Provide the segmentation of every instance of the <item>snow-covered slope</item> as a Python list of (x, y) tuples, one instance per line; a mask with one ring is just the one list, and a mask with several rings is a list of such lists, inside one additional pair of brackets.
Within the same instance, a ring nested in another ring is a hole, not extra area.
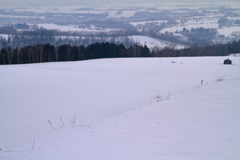
[(78, 32), (76, 31), (81, 32), (81, 31), (90, 32), (108, 32), (114, 29), (108, 29), (98, 28), (92, 25), (87, 27), (88, 28), (77, 28), (77, 26), (68, 26), (64, 25), (60, 26), (62, 25), (52, 24), (38, 24), (38, 27), (40, 27), (44, 28), (48, 30), (58, 30), (62, 32), (74, 31)]
[(170, 42), (158, 39), (149, 37), (147, 36), (129, 36), (129, 38), (133, 39), (135, 43), (139, 44), (143, 46), (145, 45), (151, 50), (152, 50), (156, 47), (160, 49), (164, 48), (165, 47), (170, 47), (174, 48), (179, 49), (187, 48), (188, 47), (183, 45)]
[[(233, 65), (223, 65), (223, 60), (229, 57), (191, 57), (187, 58), (153, 58), (105, 59), (74, 62), (62, 62), (54, 63), (0, 66), (1, 77), (0, 82), (0, 98), (1, 102), (0, 109), (0, 160), (35, 159), (53, 160), (78, 159), (174, 159), (178, 160), (201, 159), (235, 160), (240, 158), (238, 150), (240, 146), (240, 118), (240, 89), (240, 57), (230, 57), (233, 62)], [(75, 124), (71, 124), (75, 112), (76, 114)], [(50, 127), (49, 119), (54, 129)], [(64, 126), (59, 118), (63, 119)], [(202, 79), (204, 85), (200, 85)]]

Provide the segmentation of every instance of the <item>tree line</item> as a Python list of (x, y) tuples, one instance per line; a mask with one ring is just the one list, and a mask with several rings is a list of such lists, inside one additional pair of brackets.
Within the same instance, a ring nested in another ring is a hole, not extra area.
[(0, 34), (7, 34), (8, 36), (4, 38), (0, 36), (0, 49), (3, 48), (7, 48), (8, 46), (17, 47), (22, 47), (30, 45), (39, 44), (48, 44), (46, 43), (53, 44), (63, 45), (65, 44), (78, 45), (82, 45), (87, 46), (93, 43), (102, 42), (108, 42), (117, 44), (121, 44), (122, 43), (127, 47), (134, 44), (134, 42), (128, 35), (130, 31), (114, 30), (106, 32), (90, 31), (70, 31), (66, 32), (55, 30), (38, 29), (34, 30), (24, 30), (18, 31), (13, 27), (0, 27)]
[(9, 46), (9, 47), (1, 49), (0, 56), (0, 64), (15, 64), (38, 63), (47, 62), (70, 61), (75, 61), (92, 59), (103, 58), (127, 57), (150, 57), (150, 49), (146, 46), (134, 45), (127, 48), (122, 44), (117, 44), (106, 42), (101, 43), (96, 43), (89, 45), (86, 47), (83, 45), (76, 46), (76, 45), (72, 46), (68, 44), (57, 46), (48, 43), (46, 44), (31, 45), (20, 48), (18, 47), (14, 48)]
[(179, 57), (198, 56), (226, 56), (230, 54), (231, 53), (240, 53), (240, 40), (236, 40), (225, 44), (209, 45), (204, 47), (196, 46), (196, 45), (194, 46), (178, 50), (172, 47), (166, 47), (160, 50), (161, 49), (156, 49), (151, 52), (151, 55), (155, 57)]
[(0, 65), (9, 64), (15, 64), (38, 63), (48, 62), (69, 61), (75, 61), (92, 59), (103, 58), (108, 58), (131, 57), (170, 57), (193, 56), (225, 56), (231, 53), (240, 53), (240, 40), (237, 41), (233, 41), (226, 44), (222, 44), (214, 45), (203, 47), (195, 46), (178, 50), (173, 47), (166, 47), (162, 49), (153, 49), (150, 53), (150, 49), (146, 46), (137, 45), (133, 45), (127, 48), (122, 44), (116, 44), (107, 42), (97, 43), (91, 44), (87, 46), (81, 45), (71, 45), (67, 44), (61, 45), (54, 45), (49, 43), (45, 44), (30, 45), (20, 48), (18, 47), (14, 48), (9, 46), (5, 48), (1, 49), (0, 56)]

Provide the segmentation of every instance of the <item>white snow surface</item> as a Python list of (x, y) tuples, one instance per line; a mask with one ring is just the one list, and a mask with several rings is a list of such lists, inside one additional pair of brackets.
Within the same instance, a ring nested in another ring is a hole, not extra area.
[(131, 22), (129, 23), (136, 27), (138, 25), (145, 25), (147, 23), (156, 23), (160, 24), (163, 23), (167, 23), (167, 20), (157, 20), (153, 21), (147, 21), (135, 22)]
[(167, 28), (162, 29), (160, 32), (160, 33), (171, 32), (182, 31), (184, 27), (185, 28), (189, 30), (191, 30), (193, 28), (211, 28), (218, 29), (219, 27), (218, 23), (217, 25), (217, 20), (215, 19), (209, 19), (211, 20), (205, 19), (201, 19), (203, 20), (187, 20), (187, 22), (183, 24), (179, 24), (175, 26)]
[(147, 36), (140, 36), (134, 35), (136, 36), (129, 36), (129, 38), (132, 38), (135, 42), (135, 43), (139, 44), (143, 46), (145, 45), (151, 50), (155, 48), (156, 47), (160, 49), (164, 48), (165, 47), (173, 47), (177, 49), (181, 49), (186, 48), (188, 47), (183, 45), (170, 42), (158, 39), (149, 37)]
[(240, 32), (240, 26), (236, 26), (238, 27), (227, 27), (219, 29), (218, 28), (218, 33), (221, 35), (227, 36), (231, 36), (232, 33), (233, 35), (234, 31), (236, 34), (236, 31), (239, 36)]
[(10, 35), (4, 34), (0, 34), (0, 38), (8, 39), (8, 36)]
[(135, 16), (133, 15), (137, 12), (135, 11), (122, 11), (119, 15), (118, 13), (113, 11), (114, 12), (109, 12), (109, 14), (108, 18), (112, 18), (116, 17), (117, 18), (124, 17), (128, 17)]
[[(130, 160), (134, 159), (143, 160), (201, 160), (205, 159), (218, 160), (240, 160), (240, 88), (240, 57), (228, 56), (230, 57), (146, 58), (135, 58), (103, 59), (73, 62), (62, 62), (50, 63), (0, 66), (1, 77), (0, 82), (0, 160), (17, 160), (21, 159), (38, 160), (73, 160), (78, 159), (95, 160)], [(232, 59), (233, 65), (223, 65), (223, 60), (228, 58)], [(70, 122), (74, 116), (76, 112), (75, 124)], [(49, 119), (54, 129), (50, 127)], [(60, 121), (61, 116), (64, 126)], [(203, 85), (200, 84), (203, 79)]]
[(79, 28), (72, 26), (67, 26), (63, 25), (51, 24), (47, 23), (45, 24), (38, 24), (38, 27), (40, 27), (50, 30), (56, 30), (68, 32), (69, 31), (77, 31), (82, 32), (80, 31), (84, 31), (88, 32), (87, 31), (91, 32), (92, 31), (96, 32), (105, 31), (107, 32), (112, 30), (114, 29), (108, 29), (98, 28), (94, 26), (90, 26), (87, 28)]

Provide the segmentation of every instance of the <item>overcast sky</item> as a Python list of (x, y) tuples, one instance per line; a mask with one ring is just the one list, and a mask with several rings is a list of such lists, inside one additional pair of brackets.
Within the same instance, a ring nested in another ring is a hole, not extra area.
[[(53, 5), (70, 4), (78, 4), (95, 3), (103, 3), (126, 2), (134, 2), (138, 3), (147, 2), (172, 2), (187, 1), (194, 2), (197, 0), (0, 0), (0, 1), (1, 6), (7, 6), (12, 5), (16, 6), (29, 5)], [(216, 0), (204, 0), (208, 2), (211, 1), (218, 1)], [(225, 1), (223, 0), (217, 0), (220, 1)], [(228, 1), (230, 0), (226, 0)]]
[(150, 2), (167, 1), (165, 0), (0, 0), (2, 6), (11, 5), (33, 5), (35, 4), (48, 5), (69, 4), (78, 4), (95, 3), (103, 3), (125, 2)]

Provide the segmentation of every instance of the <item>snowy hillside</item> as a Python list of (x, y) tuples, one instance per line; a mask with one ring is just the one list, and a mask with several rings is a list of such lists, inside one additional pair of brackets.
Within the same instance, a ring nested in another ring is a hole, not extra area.
[(136, 44), (139, 44), (143, 46), (145, 45), (151, 50), (155, 49), (153, 48), (157, 48), (161, 49), (165, 47), (171, 47), (177, 49), (181, 49), (186, 48), (188, 47), (180, 44), (173, 43), (166, 41), (158, 39), (145, 36), (129, 36), (129, 38), (133, 39)]
[(184, 27), (185, 28), (189, 30), (191, 30), (191, 28), (216, 28), (218, 29), (217, 19), (210, 20), (206, 19), (202, 19), (197, 21), (195, 20), (187, 20), (187, 22), (183, 24), (178, 24), (175, 26), (167, 28), (162, 29), (160, 32), (160, 33), (171, 32), (182, 31)]
[(49, 30), (58, 30), (64, 32), (73, 31), (71, 32), (77, 31), (82, 32), (80, 31), (90, 32), (94, 31), (95, 32), (108, 32), (112, 30), (113, 29), (108, 29), (98, 28), (92, 25), (90, 26), (87, 27), (89, 28), (78, 28), (75, 26), (62, 26), (54, 24), (38, 24), (38, 27), (41, 28), (41, 27), (46, 29)]
[[(240, 154), (237, 150), (240, 146), (240, 98), (240, 57), (229, 56), (225, 57), (151, 58), (131, 58), (90, 60), (86, 61), (0, 66), (0, 98), (1, 102), (0, 109), (0, 160), (32, 159), (37, 160), (72, 160), (79, 159), (90, 160), (94, 159), (101, 160), (123, 159), (128, 160), (136, 159), (151, 160), (201, 160), (205, 159), (232, 160), (240, 159)], [(233, 65), (223, 65), (223, 60), (229, 58), (233, 61)]]

